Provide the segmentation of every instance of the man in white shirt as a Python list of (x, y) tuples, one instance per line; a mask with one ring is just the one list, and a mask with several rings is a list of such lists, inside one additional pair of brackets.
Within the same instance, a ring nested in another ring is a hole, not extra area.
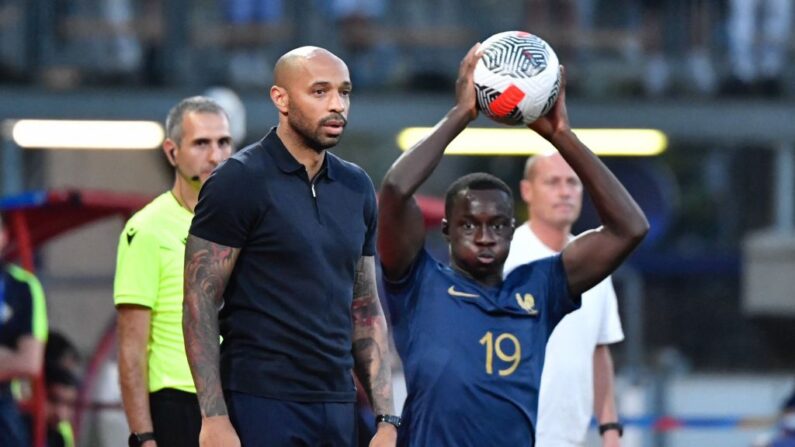
[[(541, 381), (536, 438), (536, 447), (563, 447), (584, 446), (588, 426), (593, 413), (599, 422), (604, 447), (619, 447), (623, 428), (618, 421), (613, 389), (614, 373), (612, 359), (608, 345), (623, 340), (624, 336), (618, 314), (616, 298), (611, 279), (609, 277), (583, 294), (581, 309), (567, 315), (555, 328), (547, 344), (546, 358)], [(527, 203), (529, 220), (515, 231), (504, 269), (505, 276), (517, 266), (560, 252), (573, 237), (570, 231), (581, 210), (583, 185), (576, 174), (558, 153), (530, 157), (525, 167), (525, 177), (520, 184), (522, 198)]]

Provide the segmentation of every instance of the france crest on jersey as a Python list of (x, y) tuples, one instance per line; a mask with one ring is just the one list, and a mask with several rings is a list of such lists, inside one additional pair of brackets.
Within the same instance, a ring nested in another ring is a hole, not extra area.
[(418, 256), (409, 274), (399, 282), (384, 282), (396, 346), (403, 362), (408, 394), (403, 413), (403, 424), (399, 430), (398, 446), (504, 446), (533, 445), (539, 388), (546, 343), (556, 324), (568, 313), (580, 307), (580, 297), (570, 295), (563, 265), (559, 255), (518, 267), (505, 280), (501, 286), (492, 288), (483, 286), (440, 263), (423, 250)]

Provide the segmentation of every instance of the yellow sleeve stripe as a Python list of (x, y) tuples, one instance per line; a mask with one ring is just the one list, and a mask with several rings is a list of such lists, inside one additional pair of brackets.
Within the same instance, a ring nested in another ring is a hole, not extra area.
[(8, 266), (8, 271), (10, 275), (19, 281), (24, 282), (28, 285), (32, 298), (32, 308), (33, 320), (32, 325), (34, 338), (46, 343), (48, 331), (48, 324), (46, 306), (46, 301), (42, 286), (37, 278), (31, 273), (13, 264)]

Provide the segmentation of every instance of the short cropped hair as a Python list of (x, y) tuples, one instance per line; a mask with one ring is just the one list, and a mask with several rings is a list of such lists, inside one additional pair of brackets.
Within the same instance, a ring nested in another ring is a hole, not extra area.
[(531, 155), (526, 161), (524, 168), (523, 174), (523, 178), (527, 180), (532, 181), (535, 174), (535, 166), (540, 156), (538, 155)]
[(468, 174), (454, 181), (447, 190), (445, 198), (445, 215), (450, 216), (452, 209), (455, 196), (460, 192), (464, 190), (499, 190), (504, 192), (508, 195), (509, 203), (513, 208), (513, 195), (511, 190), (506, 183), (495, 176), (490, 174), (481, 172)]
[(45, 364), (54, 365), (60, 364), (64, 359), (70, 357), (78, 361), (80, 358), (80, 354), (76, 346), (66, 336), (59, 332), (55, 331), (51, 331), (48, 335), (45, 350)]
[(182, 126), (184, 116), (188, 113), (194, 112), (201, 113), (209, 113), (223, 115), (229, 121), (229, 117), (225, 109), (212, 99), (204, 96), (193, 96), (182, 100), (169, 111), (166, 120), (166, 136), (177, 144), (179, 144), (183, 136), (183, 130)]
[(62, 367), (56, 366), (47, 366), (44, 371), (45, 381), (48, 386), (55, 385), (59, 385), (71, 387), (79, 387), (79, 380), (74, 373)]

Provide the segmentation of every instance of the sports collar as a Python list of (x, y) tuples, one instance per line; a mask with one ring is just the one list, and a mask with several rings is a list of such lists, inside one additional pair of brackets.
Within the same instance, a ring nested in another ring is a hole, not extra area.
[[(300, 171), (305, 171), (305, 167), (295, 159), (291, 153), (286, 148), (276, 132), (277, 127), (273, 127), (262, 141), (262, 146), (271, 154), (280, 170), (285, 173), (289, 174), (293, 174)], [(335, 180), (334, 172), (336, 168), (332, 168), (336, 161), (334, 156), (326, 150), (323, 163), (317, 175), (324, 175), (331, 180)]]

